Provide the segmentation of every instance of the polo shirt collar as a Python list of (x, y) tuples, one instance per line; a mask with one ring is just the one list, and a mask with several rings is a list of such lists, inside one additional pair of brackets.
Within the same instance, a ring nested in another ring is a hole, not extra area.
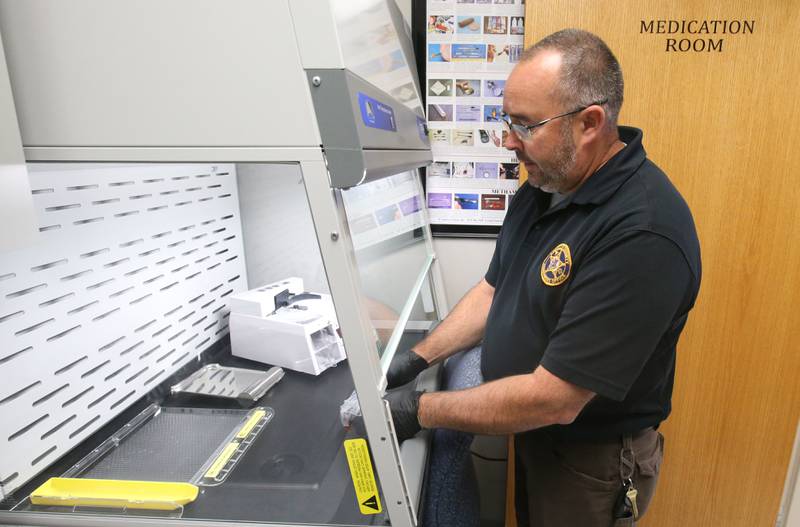
[(617, 190), (642, 164), (646, 158), (646, 153), (642, 145), (642, 138), (643, 134), (641, 130), (634, 127), (618, 126), (620, 140), (628, 144), (597, 171), (588, 178), (574, 194), (569, 202), (577, 204), (600, 204), (608, 200)]

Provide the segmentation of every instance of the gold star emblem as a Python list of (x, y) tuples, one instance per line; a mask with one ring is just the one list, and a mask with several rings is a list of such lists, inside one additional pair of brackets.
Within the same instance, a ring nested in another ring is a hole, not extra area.
[(544, 283), (549, 286), (558, 286), (568, 279), (572, 265), (571, 255), (569, 247), (566, 243), (561, 243), (552, 250), (545, 258), (542, 263), (541, 270), (541, 278)]

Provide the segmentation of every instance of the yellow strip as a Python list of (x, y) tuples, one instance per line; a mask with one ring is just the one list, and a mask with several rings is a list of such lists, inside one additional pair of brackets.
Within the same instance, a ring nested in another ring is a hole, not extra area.
[(244, 439), (263, 417), (265, 416), (266, 412), (263, 410), (259, 410), (254, 413), (242, 427), (236, 437), (236, 438), (240, 439)]
[(206, 472), (205, 477), (210, 478), (215, 478), (224, 467), (231, 457), (236, 451), (240, 444), (236, 442), (230, 442), (224, 449), (214, 462), (208, 471)]
[(372, 463), (367, 444), (364, 439), (353, 439), (344, 441), (344, 445), (352, 479), (359, 506), (360, 512), (365, 515), (379, 514), (382, 510), (378, 489), (372, 467)]
[(199, 492), (199, 488), (189, 483), (91, 479), (51, 478), (30, 495), (31, 502), (37, 505), (102, 507), (166, 510), (174, 510), (195, 500)]

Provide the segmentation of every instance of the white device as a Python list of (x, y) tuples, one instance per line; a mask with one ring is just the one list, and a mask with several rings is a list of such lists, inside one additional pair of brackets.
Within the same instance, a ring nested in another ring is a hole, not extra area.
[(344, 348), (338, 332), (338, 324), (330, 295), (304, 292), (301, 278), (288, 278), (275, 283), (232, 296), (230, 302), (230, 335), (233, 355), (310, 374), (317, 375), (345, 358)]
[(276, 310), (275, 297), (283, 291), (287, 291), (292, 295), (296, 295), (303, 292), (303, 283), (301, 278), (290, 277), (284, 280), (255, 289), (232, 295), (229, 302), (231, 313), (235, 313), (260, 317), (264, 317)]

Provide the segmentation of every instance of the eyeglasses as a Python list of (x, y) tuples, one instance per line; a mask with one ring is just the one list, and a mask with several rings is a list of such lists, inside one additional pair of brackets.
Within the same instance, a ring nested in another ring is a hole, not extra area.
[(529, 140), (532, 136), (534, 130), (556, 119), (578, 113), (594, 105), (602, 105), (606, 103), (607, 99), (580, 107), (574, 110), (551, 117), (530, 125), (525, 125), (513, 123), (510, 116), (504, 112), (501, 114), (501, 121), (504, 123), (506, 131), (515, 133), (519, 139), (523, 141)]

